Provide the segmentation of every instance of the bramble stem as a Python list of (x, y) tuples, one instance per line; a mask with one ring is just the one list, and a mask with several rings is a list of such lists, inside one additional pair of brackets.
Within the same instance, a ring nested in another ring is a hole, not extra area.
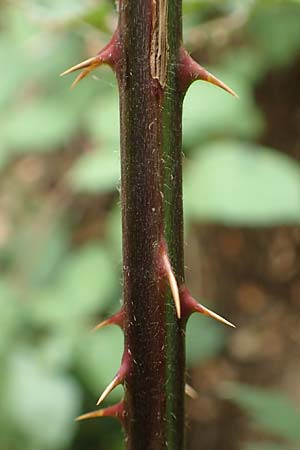
[[(124, 384), (126, 398), (117, 405), (82, 415), (78, 419), (110, 416), (120, 419), (126, 430), (127, 450), (183, 450), (184, 442), (185, 348), (184, 343), (185, 327), (188, 317), (195, 312), (203, 314), (234, 328), (232, 323), (200, 304), (192, 297), (184, 283), (183, 243), (182, 178), (182, 102), (187, 89), (194, 80), (205, 80), (236, 96), (235, 92), (193, 60), (181, 44), (182, 0), (119, 0), (119, 24), (109, 43), (94, 57), (72, 67), (60, 75), (68, 74), (83, 69), (74, 82), (73, 87), (99, 65), (108, 64), (115, 72), (119, 83), (121, 135), (121, 183), (123, 258), (123, 295), (124, 303), (120, 311), (98, 325), (95, 330), (114, 323), (122, 328), (125, 336), (124, 352), (120, 369), (98, 400), (98, 406), (117, 385)], [(191, 388), (186, 385), (186, 393), (196, 396)]]
[(181, 152), (182, 93), (179, 87), (178, 66), (179, 50), (181, 42), (181, 0), (123, 0), (119, 7), (119, 42), (120, 58), (116, 72), (119, 80), (121, 121), (121, 187), (123, 242), (123, 282), (125, 346), (131, 354), (132, 362), (130, 371), (125, 378), (125, 423), (128, 450), (182, 450), (184, 439), (184, 380), (185, 376), (184, 331), (177, 317), (172, 294), (162, 267), (163, 252), (167, 252), (178, 284), (182, 285), (184, 276), (183, 259), (182, 171)]

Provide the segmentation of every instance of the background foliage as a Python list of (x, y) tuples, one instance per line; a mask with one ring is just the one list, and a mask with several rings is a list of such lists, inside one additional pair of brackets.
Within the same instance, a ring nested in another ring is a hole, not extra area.
[[(1, 0), (0, 57), (2, 64), (0, 95), (0, 266), (0, 351), (2, 366), (0, 377), (0, 447), (6, 450), (122, 449), (122, 435), (118, 425), (108, 419), (75, 425), (72, 419), (80, 413), (94, 408), (95, 400), (117, 370), (122, 350), (122, 336), (118, 329), (110, 328), (94, 334), (89, 331), (100, 319), (117, 310), (121, 291), (121, 242), (120, 238), (118, 97), (116, 83), (108, 69), (102, 69), (71, 92), (69, 79), (61, 79), (57, 75), (68, 67), (94, 54), (106, 43), (116, 22), (114, 1), (104, 0), (69, 1), (31, 0), (8, 2)], [(184, 0), (185, 39), (192, 54), (240, 94), (239, 102), (208, 84), (195, 83), (186, 97), (184, 111), (184, 165), (186, 237), (189, 246), (190, 230), (202, 223), (254, 227), (298, 224), (300, 217), (300, 189), (299, 142), (287, 152), (279, 139), (271, 145), (265, 138), (267, 123), (258, 98), (259, 87), (270, 73), (286, 73), (299, 58), (300, 42), (300, 1), (210, 0)], [(246, 411), (253, 427), (265, 431), (256, 443), (252, 436), (226, 450), (295, 450), (299, 444), (299, 410), (287, 393), (235, 383), (220, 384), (217, 396), (238, 405)], [(204, 367), (226, 350), (228, 331), (204, 318), (192, 317), (187, 334), (188, 360), (191, 367)], [(285, 86), (276, 93), (278, 110), (284, 95), (294, 96)], [(283, 113), (279, 127), (286, 128), (294, 118)], [(121, 396), (121, 389), (109, 397), (109, 403)]]

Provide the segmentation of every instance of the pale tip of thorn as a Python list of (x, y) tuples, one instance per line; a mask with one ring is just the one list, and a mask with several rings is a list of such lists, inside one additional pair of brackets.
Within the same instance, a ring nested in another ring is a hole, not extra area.
[(212, 74), (208, 73), (207, 80), (209, 82), (219, 87), (224, 90), (230, 94), (234, 97), (238, 99), (239, 99), (239, 97), (236, 92)]
[(79, 70), (84, 69), (91, 66), (92, 65), (100, 65), (101, 62), (96, 58), (98, 57), (92, 57), (80, 63), (75, 65), (61, 73), (60, 75), (61, 77), (69, 74), (75, 71)]
[(80, 421), (93, 418), (102, 417), (103, 415), (103, 410), (97, 410), (99, 411), (94, 411), (87, 413), (81, 415), (75, 418), (75, 421)]
[(202, 307), (203, 309), (202, 313), (220, 322), (233, 328), (236, 328), (236, 326), (221, 316), (207, 308), (201, 305), (201, 309)]
[(74, 89), (79, 82), (83, 79), (93, 70), (93, 66), (91, 66), (82, 71), (76, 78), (71, 85), (71, 89)]
[(169, 259), (166, 253), (164, 253), (163, 258), (166, 272), (170, 287), (175, 305), (177, 316), (179, 320), (181, 317), (181, 308), (179, 291), (176, 279), (172, 269), (171, 266)]
[(94, 332), (100, 329), (105, 327), (110, 324), (110, 322), (108, 318), (107, 320), (105, 320), (101, 322), (95, 326), (91, 329), (91, 332)]
[(101, 395), (97, 402), (97, 406), (99, 406), (111, 392), (114, 388), (120, 384), (120, 380), (118, 375), (117, 375), (106, 388)]
[(196, 391), (193, 387), (186, 383), (185, 386), (185, 394), (189, 397), (194, 400), (198, 399), (198, 397), (199, 397), (197, 392)]

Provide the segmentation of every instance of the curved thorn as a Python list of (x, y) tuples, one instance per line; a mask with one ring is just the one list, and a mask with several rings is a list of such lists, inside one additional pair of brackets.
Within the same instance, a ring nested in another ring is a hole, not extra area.
[(72, 89), (83, 79), (90, 74), (89, 73), (99, 66), (104, 63), (104, 62), (100, 56), (96, 56), (96, 57), (91, 58), (80, 63), (68, 69), (62, 73), (61, 72), (60, 76), (64, 76), (74, 72), (81, 69), (84, 69), (76, 78), (72, 84), (71, 86), (71, 90)]
[(201, 80), (206, 81), (224, 90), (236, 98), (240, 98), (239, 97), (233, 90), (220, 80), (212, 74), (205, 69), (199, 65), (199, 71), (198, 71), (196, 80)]
[(197, 392), (193, 387), (186, 383), (185, 386), (185, 394), (189, 397), (194, 400), (198, 399), (199, 397)]
[(106, 398), (112, 391), (115, 388), (120, 384), (122, 383), (122, 380), (119, 374), (117, 374), (111, 382), (106, 388), (101, 395), (97, 402), (97, 406), (99, 406)]
[(123, 308), (121, 308), (118, 312), (109, 318), (101, 322), (95, 326), (92, 330), (92, 332), (96, 331), (100, 329), (109, 325), (117, 325), (122, 328), (123, 328), (123, 324), (124, 316)]
[(61, 77), (82, 69), (89, 68), (91, 65), (96, 67), (102, 63), (101, 58), (100, 60), (97, 56), (88, 59), (80, 63), (75, 65), (61, 73), (60, 75)]
[(204, 306), (199, 303), (193, 298), (188, 290), (185, 285), (182, 285), (180, 289), (180, 295), (182, 308), (184, 318), (188, 318), (191, 314), (196, 312), (210, 317), (220, 322), (233, 328), (236, 328), (236, 326), (224, 318), (213, 311)]
[(84, 78), (92, 71), (97, 67), (103, 64), (107, 64), (114, 69), (120, 58), (118, 40), (119, 42), (119, 32), (118, 27), (112, 37), (110, 41), (103, 49), (99, 51), (97, 55), (82, 62), (72, 67), (61, 73), (61, 76), (67, 75), (76, 71), (84, 69), (80, 75), (76, 79), (73, 83), (71, 87), (75, 87), (77, 83)]
[(94, 70), (95, 67), (91, 67), (93, 68), (88, 68), (83, 71), (79, 74), (71, 85), (71, 89), (75, 88), (78, 83), (87, 76), (88, 76), (91, 71)]
[(98, 410), (83, 414), (75, 418), (75, 421), (79, 421), (93, 418), (102, 417), (104, 416), (104, 409), (99, 409), (101, 410)]
[(101, 322), (94, 327), (92, 328), (91, 332), (94, 332), (111, 324), (111, 319), (109, 319), (111, 318), (107, 319)]
[(237, 328), (236, 327), (235, 325), (213, 311), (207, 308), (200, 304), (198, 304), (198, 311), (197, 310), (195, 311), (212, 318), (220, 322), (233, 328)]
[(197, 80), (201, 80), (206, 81), (217, 86), (221, 88), (235, 97), (238, 98), (238, 95), (230, 88), (224, 83), (205, 69), (192, 58), (186, 50), (185, 48), (181, 47), (180, 52), (180, 61), (179, 72), (181, 87), (182, 91), (185, 92), (192, 82)]
[(179, 291), (176, 279), (167, 254), (164, 250), (162, 255), (164, 268), (168, 279), (173, 298), (175, 305), (177, 316), (179, 319), (181, 316), (181, 311), (180, 298)]
[(131, 354), (129, 350), (130, 349), (125, 349), (122, 359), (121, 365), (119, 370), (118, 372), (111, 382), (106, 388), (101, 395), (97, 403), (97, 405), (101, 404), (114, 388), (123, 383), (126, 376), (130, 371), (131, 363)]
[(110, 407), (98, 410), (83, 414), (79, 416), (75, 419), (75, 421), (79, 421), (84, 420), (101, 417), (111, 417), (116, 418), (122, 420), (124, 416), (125, 409), (124, 408), (124, 402), (122, 401)]

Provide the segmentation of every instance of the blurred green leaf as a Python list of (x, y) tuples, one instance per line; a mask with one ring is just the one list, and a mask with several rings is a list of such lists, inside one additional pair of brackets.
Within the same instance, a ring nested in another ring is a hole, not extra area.
[[(14, 239), (11, 246), (11, 249), (17, 270), (20, 276), (25, 278), (29, 287), (33, 289), (45, 284), (54, 282), (57, 272), (61, 267), (60, 263), (64, 258), (67, 252), (67, 248), (68, 244), (66, 231), (61, 223), (55, 223), (58, 219), (52, 216), (53, 222), (47, 215), (42, 221), (34, 224), (32, 222), (27, 226), (23, 225), (19, 231), (15, 233)], [(35, 247), (32, 246), (33, 235), (35, 239)]]
[(88, 132), (94, 142), (94, 145), (98, 144), (102, 149), (85, 153), (76, 161), (69, 173), (68, 178), (71, 185), (75, 190), (94, 193), (111, 191), (115, 190), (120, 177), (119, 144), (119, 125), (118, 98), (115, 92), (111, 91), (111, 95), (103, 95), (100, 102), (91, 105), (86, 113), (85, 122)]
[[(119, 112), (119, 103), (117, 89), (115, 85), (115, 80), (114, 83), (111, 76), (106, 82), (106, 91), (108, 91), (109, 95), (104, 93), (99, 100), (90, 106), (86, 114), (86, 120), (87, 130), (92, 139), (101, 144), (105, 152), (112, 152), (119, 151), (120, 143)], [(112, 85), (109, 80), (113, 83)]]
[(25, 0), (24, 5), (34, 19), (43, 23), (61, 25), (66, 25), (71, 22), (82, 20), (88, 14), (95, 10), (97, 5), (97, 0), (89, 0), (82, 2), (79, 0), (56, 0), (52, 1), (40, 0)]
[(72, 438), (74, 431), (74, 417), (79, 414), (80, 402), (80, 393), (78, 387), (72, 379), (65, 375), (50, 373), (42, 367), (32, 351), (25, 349), (20, 349), (12, 355), (8, 371), (7, 382), (5, 393), (6, 414), (10, 416), (17, 430), (32, 440), (33, 446), (39, 449), (52, 449), (63, 448)]
[(89, 24), (101, 29), (101, 30), (109, 32), (111, 31), (107, 25), (106, 21), (108, 13), (112, 11), (112, 3), (108, 1), (102, 0), (102, 3), (99, 5), (94, 9), (86, 14), (84, 18), (84, 21)]
[(249, 24), (249, 30), (253, 40), (256, 44), (257, 52), (269, 67), (282, 66), (290, 61), (298, 52), (300, 48), (300, 39), (298, 29), (300, 18), (300, 9), (296, 2), (284, 1), (273, 1), (270, 6), (270, 1), (257, 2), (256, 8)]
[(247, 411), (252, 417), (257, 426), (276, 435), (290, 440), (295, 443), (300, 437), (300, 412), (291, 400), (284, 395), (278, 392), (240, 384), (234, 383), (223, 391), (225, 397), (232, 400)]
[(33, 313), (36, 321), (42, 323), (60, 326), (65, 326), (66, 322), (76, 327), (78, 319), (83, 323), (90, 315), (97, 312), (104, 311), (113, 298), (118, 295), (119, 289), (119, 278), (106, 251), (102, 246), (94, 244), (72, 253), (62, 266), (58, 278), (54, 285), (36, 292), (33, 306)]
[(255, 225), (299, 223), (300, 217), (300, 169), (298, 163), (283, 154), (271, 149), (239, 142), (221, 141), (201, 148), (192, 160), (187, 164), (185, 174), (185, 202), (186, 214), (190, 219), (200, 221), (214, 221), (237, 225)]
[(3, 278), (0, 278), (0, 308), (1, 312), (0, 317), (0, 356), (3, 357), (7, 353), (7, 349), (10, 348), (14, 335), (19, 325), (20, 319), (22, 319), (18, 305), (17, 301), (18, 299), (18, 293), (16, 287), (11, 285), (8, 281)]
[(206, 317), (202, 317), (198, 314), (194, 314), (189, 320), (187, 325), (186, 338), (187, 360), (188, 364), (196, 364), (200, 361), (202, 362), (208, 359), (212, 358), (218, 354), (225, 344), (225, 332), (220, 324), (215, 323)]
[(185, 99), (183, 113), (183, 138), (184, 146), (188, 149), (193, 149), (201, 142), (205, 141), (214, 136), (235, 136), (247, 138), (254, 138), (262, 131), (262, 122), (261, 117), (253, 102), (252, 94), (250, 86), (246, 80), (227, 74), (222, 75), (216, 70), (212, 72), (229, 85), (240, 96), (239, 100), (212, 85), (202, 82), (195, 82), (190, 88)]
[[(116, 374), (120, 366), (123, 349), (123, 338), (120, 330), (116, 327), (109, 327), (102, 330), (98, 333), (90, 333), (83, 336), (77, 348), (76, 363), (81, 376), (85, 381), (87, 385), (96, 396), (101, 394), (104, 389), (110, 382)], [(121, 398), (121, 388), (110, 394), (110, 402)]]
[(107, 239), (111, 254), (116, 264), (121, 265), (122, 257), (122, 240), (121, 217), (121, 209), (118, 204), (110, 213), (108, 217), (107, 226)]
[(33, 101), (28, 106), (7, 114), (1, 125), (3, 139), (7, 147), (12, 150), (19, 153), (24, 152), (28, 153), (36, 151), (50, 151), (68, 142), (70, 135), (76, 131), (77, 125), (71, 105), (62, 106), (58, 111), (56, 101), (48, 100), (42, 101)]
[[(270, 443), (262, 444), (252, 443), (254, 444), (245, 445), (247, 446), (242, 449), (245, 450), (293, 450), (293, 448), (289, 446), (281, 444), (274, 444)], [(294, 446), (294, 450), (296, 450), (295, 448)]]
[(100, 151), (94, 151), (85, 154), (74, 164), (69, 174), (68, 178), (72, 187), (76, 190), (90, 192), (107, 192), (115, 190), (120, 177), (120, 166), (119, 155), (115, 152), (111, 153)]

